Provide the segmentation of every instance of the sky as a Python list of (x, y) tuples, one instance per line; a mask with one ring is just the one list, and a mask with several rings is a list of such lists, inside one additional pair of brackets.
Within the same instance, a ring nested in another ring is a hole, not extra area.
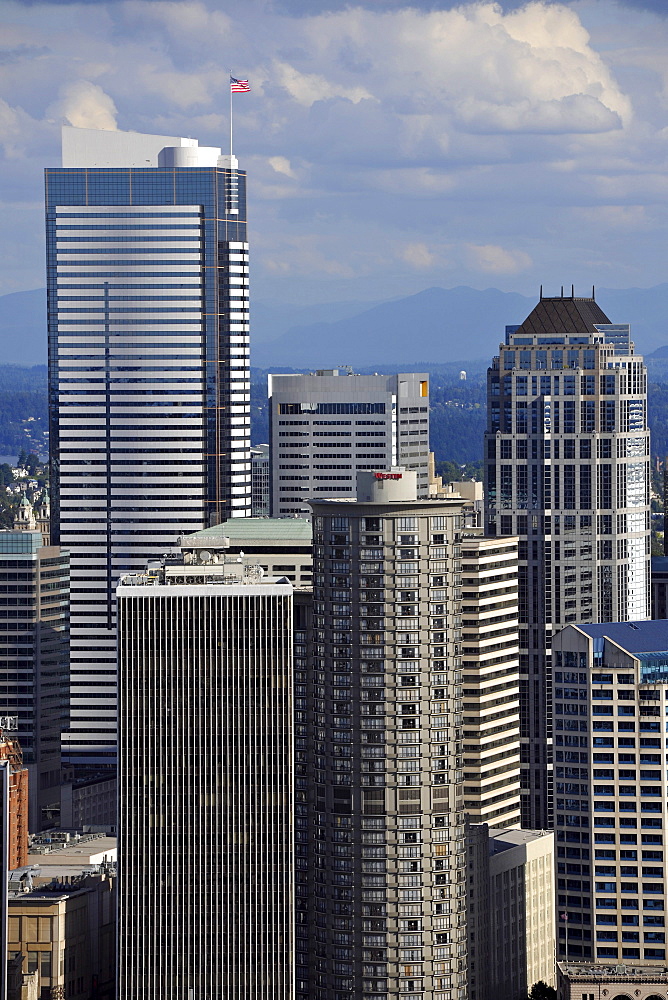
[(0, 16), (0, 294), (44, 286), (43, 167), (60, 165), (60, 124), (191, 136), (227, 151), (229, 142), (228, 74), (249, 79), (252, 92), (234, 96), (234, 152), (247, 172), (253, 295), (266, 302), (295, 304), (386, 300), (436, 286), (492, 287), (529, 294), (558, 294), (561, 284), (588, 295), (593, 285), (609, 288), (650, 287), (666, 280), (666, 225), (668, 218), (668, 0), (605, 0), (474, 2), (376, 0), (90, 0), (86, 2), (2, 0)]

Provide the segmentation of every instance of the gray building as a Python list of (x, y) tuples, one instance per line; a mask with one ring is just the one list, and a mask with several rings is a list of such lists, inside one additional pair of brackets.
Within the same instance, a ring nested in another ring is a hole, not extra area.
[(416, 472), (399, 469), (358, 474), (357, 503), (335, 500), (312, 503), (314, 540), (313, 651), (309, 752), (308, 823), (298, 833), (298, 851), (304, 844), (309, 858), (310, 898), (303, 922), (297, 924), (297, 948), (311, 966), (297, 976), (299, 1000), (406, 1000), (463, 1000), (466, 996), (466, 856), (463, 807), (461, 619), (461, 501), (416, 499)]
[(69, 660), (69, 552), (57, 546), (43, 546), (42, 532), (37, 531), (0, 531), (0, 606), (2, 610), (3, 628), (0, 634), (0, 716), (14, 716), (18, 721), (18, 730), (13, 734), (18, 739), (29, 774), (29, 825), (32, 832), (59, 824), (61, 769), (61, 736), (67, 725), (67, 695)]
[(114, 768), (116, 757), (116, 646), (114, 589), (120, 574), (141, 569), (173, 544), (178, 534), (250, 513), (250, 453), (248, 294), (245, 176), (235, 159), (212, 147), (200, 147), (196, 139), (64, 127), (62, 166), (46, 170), (47, 264), (52, 538), (72, 550), (70, 731), (64, 747), (66, 761), (91, 773)]
[(256, 517), (268, 517), (270, 513), (271, 482), (269, 444), (260, 444), (251, 448), (251, 516)]
[(552, 743), (550, 645), (553, 634), (568, 623), (648, 619), (650, 575), (649, 440), (646, 409), (646, 370), (641, 357), (635, 356), (628, 326), (612, 324), (593, 298), (542, 298), (520, 327), (507, 327), (506, 340), (488, 373), (488, 426), (485, 438), (485, 527), (487, 535), (518, 535), (520, 539), (520, 660), (522, 691), (523, 824), (536, 829), (550, 827), (553, 814), (550, 778)]
[(119, 851), (120, 873), (118, 1000), (182, 1000), (221, 996), (228, 1000), (272, 1000), (294, 996), (292, 589), (291, 584), (245, 572), (239, 563), (184, 562), (170, 561), (161, 569), (123, 578), (118, 588), (119, 656)]
[(665, 847), (668, 830), (668, 785), (665, 761), (665, 721), (668, 711), (668, 620), (570, 625), (553, 638), (555, 749), (555, 786), (559, 933), (557, 957), (562, 960), (613, 966), (648, 962), (666, 967), (666, 900), (668, 893)]
[(427, 374), (368, 375), (340, 374), (338, 368), (300, 375), (269, 375), (268, 387), (270, 414), (271, 481), (271, 511), (273, 516), (310, 515), (308, 501), (334, 497), (355, 500), (356, 474), (361, 471), (400, 465), (417, 473), (418, 495), (427, 497), (429, 486), (429, 390)]

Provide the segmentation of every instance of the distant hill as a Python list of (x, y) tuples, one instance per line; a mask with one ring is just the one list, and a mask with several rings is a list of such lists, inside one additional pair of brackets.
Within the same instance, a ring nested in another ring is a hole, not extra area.
[[(493, 357), (504, 337), (505, 325), (521, 323), (534, 306), (537, 299), (491, 288), (482, 291), (463, 286), (450, 289), (434, 287), (410, 296), (373, 305), (353, 301), (307, 305), (294, 305), (251, 300), (252, 365), (263, 369), (333, 367), (348, 364), (358, 368), (414, 367), (429, 364), (439, 365)], [(45, 304), (45, 290), (39, 289), (0, 296), (0, 362), (32, 366), (47, 363)], [(596, 298), (613, 323), (631, 323), (632, 335), (639, 353), (647, 354), (663, 347), (668, 339), (668, 283), (645, 289), (597, 289)]]
[[(412, 296), (378, 305), (349, 318), (298, 326), (272, 341), (254, 345), (252, 349), (253, 363), (261, 367), (284, 365), (323, 367), (350, 364), (354, 366), (395, 364), (414, 367), (424, 363), (464, 362), (472, 358), (493, 357), (504, 337), (506, 324), (519, 324), (535, 306), (536, 298), (490, 289), (482, 291), (462, 286), (453, 289), (431, 288)], [(597, 300), (612, 322), (629, 323), (638, 353), (649, 352), (665, 344), (668, 333), (668, 283), (647, 289), (596, 290)]]
[(47, 364), (46, 289), (36, 289), (0, 296), (0, 363), (30, 366)]

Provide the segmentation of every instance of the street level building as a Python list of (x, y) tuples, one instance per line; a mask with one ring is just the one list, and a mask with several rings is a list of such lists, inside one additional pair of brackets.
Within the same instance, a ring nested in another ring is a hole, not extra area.
[(236, 562), (216, 563), (205, 557), (193, 563), (170, 561), (143, 574), (124, 576), (118, 588), (120, 708), (119, 779), (119, 851), (120, 873), (118, 1000), (187, 1000), (208, 997), (229, 1000), (275, 1000), (294, 996), (292, 588), (288, 581), (269, 578)]
[(650, 569), (649, 442), (646, 407), (646, 370), (641, 357), (635, 355), (628, 325), (612, 324), (593, 298), (564, 297), (542, 298), (520, 327), (506, 327), (506, 339), (488, 372), (488, 424), (485, 440), (485, 534), (520, 536), (520, 651), (522, 715), (523, 823), (530, 828), (551, 828), (554, 809), (551, 797), (552, 738), (550, 645), (553, 634), (570, 622), (639, 620), (649, 618)]
[(37, 530), (22, 531), (0, 531), (0, 604), (3, 614), (3, 629), (0, 633), (0, 716), (16, 718), (16, 730), (11, 729), (20, 746), (24, 764), (29, 770), (30, 828), (34, 832), (59, 823), (61, 767), (61, 736), (67, 724), (67, 697), (69, 654), (69, 552), (57, 546), (43, 546), (43, 534)]
[(668, 832), (668, 785), (665, 761), (665, 720), (668, 714), (668, 620), (568, 626), (554, 638), (555, 786), (559, 930), (557, 955), (559, 960), (593, 962), (604, 965), (647, 963), (666, 965), (666, 906), (668, 883), (665, 855)]
[(305, 846), (311, 869), (298, 884), (298, 902), (297, 949), (307, 971), (298, 970), (297, 995), (301, 1000), (400, 1000), (463, 1000), (466, 995), (466, 855), (463, 802), (461, 608), (462, 502), (417, 499), (417, 472), (399, 467), (358, 473), (355, 503), (334, 500), (313, 502), (314, 564), (312, 704), (311, 771), (298, 804), (307, 810), (307, 826), (297, 830), (297, 850)]
[(116, 912), (116, 880), (114, 866), (92, 866), (79, 863), (70, 865), (44, 865), (21, 868), (11, 873), (8, 898), (8, 956), (23, 955), (22, 971), (27, 977), (37, 974), (41, 997), (114, 999)]
[(609, 997), (613, 1000), (664, 1000), (668, 994), (668, 966), (659, 967), (647, 963), (637, 962), (621, 964), (597, 965), (572, 962), (557, 962), (557, 1000), (605, 1000)]
[(427, 496), (429, 488), (429, 390), (427, 374), (367, 375), (341, 374), (338, 368), (300, 375), (268, 375), (271, 443), (271, 512), (274, 517), (298, 514), (310, 516), (309, 500), (331, 498), (356, 499), (356, 473), (399, 465), (416, 472), (419, 496)]
[(47, 267), (52, 538), (72, 552), (70, 732), (64, 743), (65, 761), (97, 774), (101, 767), (114, 768), (116, 757), (116, 678), (115, 587), (120, 574), (142, 568), (172, 545), (179, 534), (250, 513), (248, 277), (245, 177), (234, 157), (222, 156), (219, 148), (199, 146), (196, 139), (66, 127), (63, 131), (63, 166), (46, 170)]

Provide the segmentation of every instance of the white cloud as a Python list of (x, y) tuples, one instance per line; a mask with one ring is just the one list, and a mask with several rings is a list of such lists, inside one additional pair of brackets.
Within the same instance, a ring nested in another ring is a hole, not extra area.
[(112, 98), (98, 85), (86, 80), (75, 80), (61, 85), (59, 101), (48, 109), (52, 117), (61, 116), (71, 125), (76, 127), (115, 130), (117, 126), (117, 110)]
[(477, 245), (469, 244), (466, 248), (470, 264), (474, 269), (487, 273), (499, 275), (512, 275), (528, 269), (532, 264), (532, 259), (522, 251), (505, 249), (501, 246), (491, 245)]
[(403, 260), (412, 267), (418, 270), (428, 270), (432, 268), (435, 262), (435, 257), (424, 242), (414, 242), (406, 245), (401, 251), (400, 255)]
[(337, 83), (315, 73), (303, 73), (293, 66), (287, 63), (276, 61), (274, 65), (274, 75), (278, 83), (285, 88), (294, 100), (305, 107), (309, 107), (317, 101), (338, 97), (346, 99), (356, 104), (365, 99), (372, 99), (372, 95), (365, 87), (360, 85), (352, 87)]
[(293, 179), (296, 179), (296, 175), (291, 166), (289, 159), (283, 156), (273, 156), (268, 159), (269, 164), (275, 172), (286, 176)]

